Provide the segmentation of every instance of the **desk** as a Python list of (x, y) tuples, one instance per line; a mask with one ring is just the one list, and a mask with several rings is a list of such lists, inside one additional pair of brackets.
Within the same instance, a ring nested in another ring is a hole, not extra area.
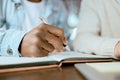
[(73, 64), (69, 64), (69, 66), (67, 63), (65, 66), (64, 64), (61, 68), (57, 68), (45, 69), (36, 70), (26, 71), (18, 72), (8, 73), (0, 74), (0, 80), (85, 80), (85, 78), (81, 75), (83, 74), (81, 74), (75, 69)]

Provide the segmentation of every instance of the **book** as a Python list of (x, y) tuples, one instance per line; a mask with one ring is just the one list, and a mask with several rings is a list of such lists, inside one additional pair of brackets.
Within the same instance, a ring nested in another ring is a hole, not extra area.
[(51, 54), (47, 56), (43, 57), (35, 57), (37, 58), (30, 57), (6, 57), (0, 56), (0, 73), (6, 72), (19, 71), (25, 70), (38, 69), (48, 68), (55, 67), (59, 67), (64, 63), (70, 63), (85, 62), (97, 62), (108, 61), (112, 61), (112, 58), (107, 56), (102, 56), (96, 55), (86, 54), (75, 52), (70, 51), (68, 52), (64, 52)]
[(120, 62), (103, 62), (101, 63), (91, 63), (79, 64), (75, 64), (75, 68), (83, 74), (87, 80), (120, 80)]

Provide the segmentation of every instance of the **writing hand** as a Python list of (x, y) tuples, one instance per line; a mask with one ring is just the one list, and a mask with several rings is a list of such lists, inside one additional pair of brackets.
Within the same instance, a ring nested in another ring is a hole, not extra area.
[(67, 41), (65, 37), (64, 32), (62, 29), (46, 24), (42, 23), (44, 24), (42, 24), (39, 26), (35, 28), (26, 34), (23, 39), (21, 43), (20, 50), (22, 56), (34, 57), (47, 56), (49, 52), (53, 52), (54, 50), (60, 52), (64, 50), (63, 47), (63, 45), (67, 45)]

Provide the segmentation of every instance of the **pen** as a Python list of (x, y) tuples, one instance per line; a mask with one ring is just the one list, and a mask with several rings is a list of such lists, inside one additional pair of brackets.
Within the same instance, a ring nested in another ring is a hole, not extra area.
[(47, 24), (47, 23), (43, 17), (39, 17), (39, 18), (43, 23)]
[[(66, 51), (70, 51), (70, 49), (68, 45), (64, 45), (63, 43), (64, 48)], [(48, 24), (43, 17), (39, 17), (39, 18), (43, 23)]]

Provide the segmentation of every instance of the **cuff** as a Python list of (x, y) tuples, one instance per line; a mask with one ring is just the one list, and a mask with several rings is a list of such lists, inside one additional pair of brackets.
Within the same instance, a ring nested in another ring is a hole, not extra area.
[(20, 43), (22, 39), (25, 34), (25, 32), (24, 31), (12, 30), (8, 30), (5, 34), (5, 35), (2, 41), (1, 48), (1, 55), (4, 56), (12, 56), (19, 57), (20, 55), (19, 51), (18, 50)]

